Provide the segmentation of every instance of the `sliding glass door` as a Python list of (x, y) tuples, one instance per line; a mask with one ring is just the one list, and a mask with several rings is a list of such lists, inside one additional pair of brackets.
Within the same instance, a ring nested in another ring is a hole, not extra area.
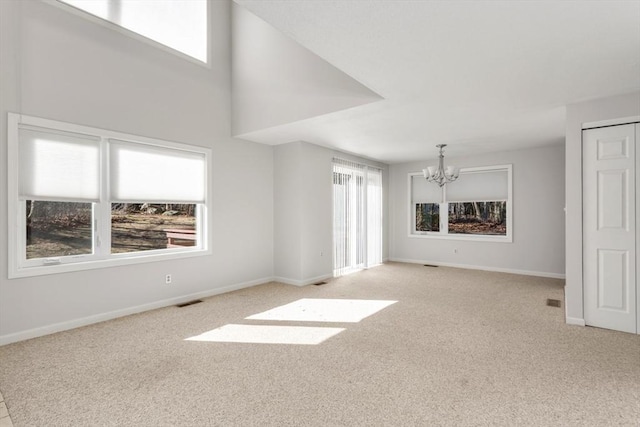
[(334, 276), (338, 276), (382, 263), (382, 170), (342, 159), (333, 159), (333, 202)]

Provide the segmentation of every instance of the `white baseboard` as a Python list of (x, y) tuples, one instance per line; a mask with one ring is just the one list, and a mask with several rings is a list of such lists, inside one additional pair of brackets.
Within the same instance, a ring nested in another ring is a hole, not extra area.
[(332, 278), (332, 274), (326, 274), (328, 275), (323, 275), (311, 278), (299, 280), (282, 277), (274, 277), (273, 279), (274, 281), (290, 285), (299, 286), (304, 286), (316, 283), (325, 280)]
[(397, 258), (391, 258), (390, 261), (397, 262), (437, 265), (438, 266), (459, 268), (476, 270), (498, 272), (522, 275), (552, 278), (561, 279), (565, 279), (565, 274), (542, 272), (523, 270), (496, 267), (492, 267), (473, 265), (450, 263), (437, 262), (426, 260), (403, 259)]
[(178, 304), (193, 300), (212, 296), (271, 282), (273, 277), (263, 278), (204, 291), (145, 304), (72, 320), (0, 336), (0, 346), (12, 343), (68, 330), (125, 316), (151, 310)]
[(585, 320), (580, 318), (566, 317), (566, 324), (570, 325), (585, 326), (586, 326)]

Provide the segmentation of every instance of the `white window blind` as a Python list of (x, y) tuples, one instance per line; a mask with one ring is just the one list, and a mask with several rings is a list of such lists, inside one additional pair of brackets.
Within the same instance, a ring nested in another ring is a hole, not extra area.
[(410, 177), (412, 181), (411, 186), (411, 198), (413, 204), (420, 203), (440, 203), (442, 200), (442, 189), (437, 185), (428, 181), (421, 175), (414, 175)]
[(364, 261), (363, 257), (364, 253), (363, 239), (364, 227), (364, 220), (362, 207), (364, 196), (364, 165), (341, 159), (334, 159), (333, 163), (334, 227), (334, 275), (339, 276), (358, 268), (362, 268)]
[(206, 199), (206, 166), (205, 155), (201, 153), (115, 140), (110, 140), (110, 200), (117, 202), (143, 202), (156, 203), (160, 202), (189, 203), (204, 203)]
[(508, 169), (497, 169), (488, 171), (461, 172), (459, 179), (446, 185), (446, 197), (447, 201), (452, 202), (489, 201), (499, 201), (508, 199)]
[(382, 223), (383, 202), (382, 197), (382, 170), (370, 167), (367, 170), (367, 266), (371, 266), (381, 264), (383, 259), (382, 250), (383, 246), (382, 235), (383, 224)]
[(382, 170), (343, 159), (333, 159), (334, 233), (334, 275), (339, 276), (358, 269), (380, 264), (382, 260)]
[(19, 164), (18, 168), (19, 196), (21, 200), (39, 200), (83, 202), (95, 202), (99, 201), (100, 161), (100, 138), (86, 135), (24, 128), (19, 128)]

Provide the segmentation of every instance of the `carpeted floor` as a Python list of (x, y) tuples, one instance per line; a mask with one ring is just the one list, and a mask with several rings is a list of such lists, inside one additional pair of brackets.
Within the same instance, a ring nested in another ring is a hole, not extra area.
[[(567, 426), (640, 425), (640, 336), (623, 333), (564, 325), (563, 308), (545, 306), (546, 298), (563, 299), (563, 281), (559, 280), (449, 268), (391, 263), (330, 281), (323, 286), (296, 287), (272, 283), (214, 297), (184, 308), (169, 307), (15, 344), (0, 347), (0, 388), (15, 426), (112, 425), (160, 426), (178, 425), (263, 426), (341, 426), (532, 425)], [(357, 323), (257, 320), (245, 318), (303, 298), (330, 298), (398, 301)], [(318, 345), (222, 343), (184, 340), (228, 324), (330, 327), (346, 329)]]

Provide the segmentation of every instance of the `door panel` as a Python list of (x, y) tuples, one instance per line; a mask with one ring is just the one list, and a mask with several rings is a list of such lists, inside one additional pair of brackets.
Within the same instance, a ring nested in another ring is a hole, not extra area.
[(636, 316), (638, 301), (636, 286), (637, 257), (636, 252), (636, 135), (635, 124), (583, 130), (583, 240), (584, 300), (585, 321), (588, 325), (635, 333), (638, 329), (638, 320)]
[(630, 292), (628, 276), (628, 251), (612, 250), (598, 250), (598, 309), (620, 311), (625, 313), (629, 313), (628, 296)]
[(627, 201), (628, 201), (627, 182), (628, 170), (606, 170), (604, 171), (598, 171), (598, 196), (597, 200), (598, 210), (598, 230), (601, 231), (605, 229), (628, 231), (628, 210)]
[(613, 138), (603, 138), (598, 140), (598, 160), (608, 160), (629, 158), (628, 151), (629, 139), (626, 137), (615, 137)]

